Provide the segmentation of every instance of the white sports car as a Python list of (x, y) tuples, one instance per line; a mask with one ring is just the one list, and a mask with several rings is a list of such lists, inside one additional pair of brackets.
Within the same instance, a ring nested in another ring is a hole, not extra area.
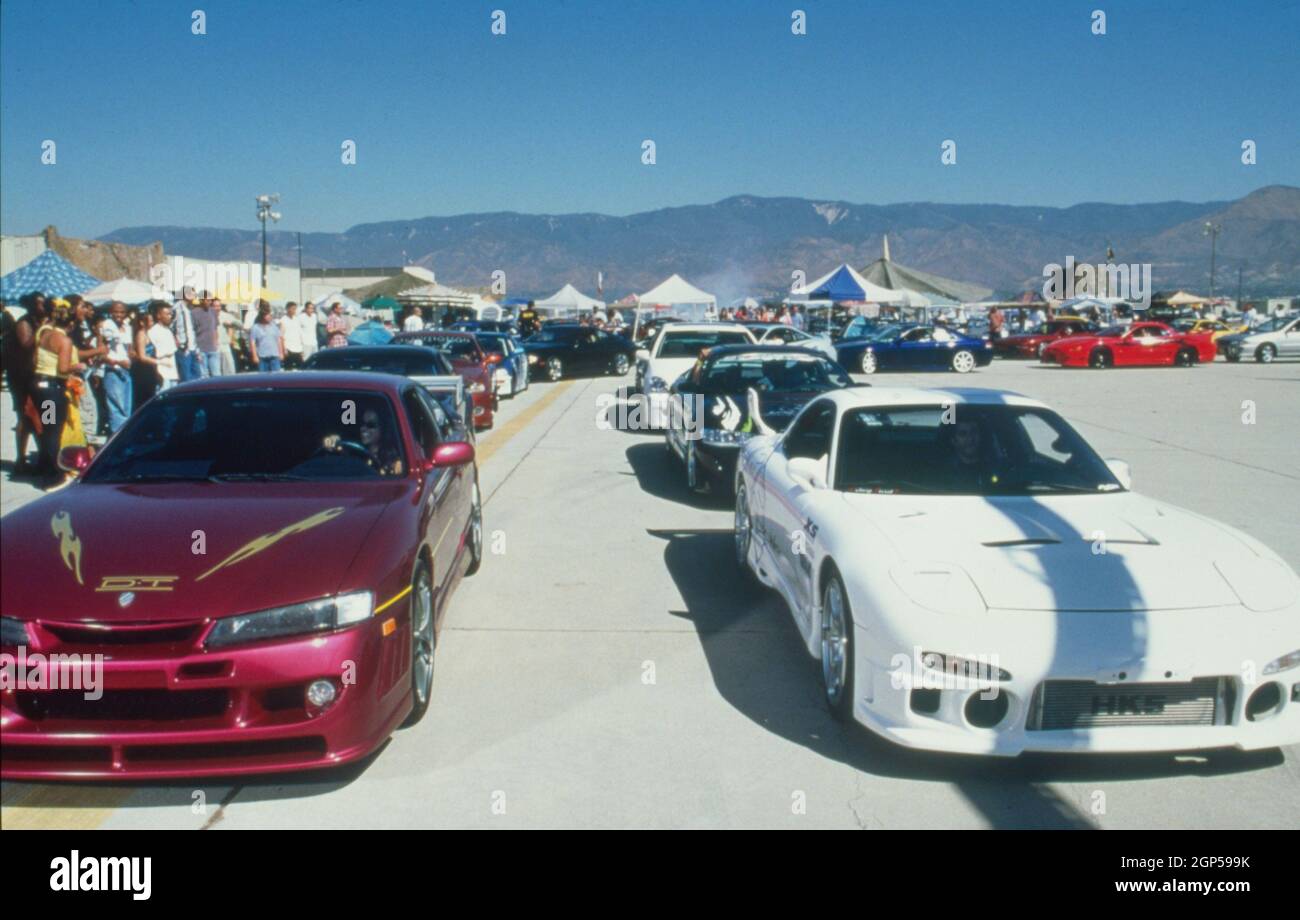
[(717, 346), (752, 344), (756, 341), (751, 331), (741, 324), (709, 322), (705, 323), (672, 323), (664, 326), (644, 354), (638, 353), (638, 377), (641, 391), (648, 403), (652, 427), (663, 428), (668, 424), (668, 409), (669, 389), (680, 376), (692, 368), (702, 352)]
[(830, 709), (903, 746), (1002, 756), (1031, 751), (1163, 751), (1219, 748), (1260, 749), (1300, 743), (1300, 578), (1282, 559), (1248, 535), (1188, 511), (1130, 492), (1126, 463), (1102, 460), (1069, 424), (1041, 403), (1006, 392), (967, 389), (880, 388), (835, 390), (812, 401), (781, 435), (754, 436), (743, 448), (736, 472), (735, 545), (740, 564), (784, 597), (809, 652), (820, 661)]

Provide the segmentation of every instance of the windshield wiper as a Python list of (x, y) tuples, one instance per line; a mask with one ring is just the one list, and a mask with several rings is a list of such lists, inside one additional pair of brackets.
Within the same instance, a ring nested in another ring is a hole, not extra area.
[(231, 473), (211, 474), (207, 479), (214, 482), (241, 482), (262, 481), (273, 482), (310, 481), (310, 477), (286, 473), (254, 472), (232, 472)]
[(115, 483), (164, 481), (186, 481), (191, 482), (204, 481), (207, 477), (194, 474), (162, 473), (137, 473), (124, 476), (108, 476), (102, 479), (97, 478), (93, 481), (109, 484)]
[(1027, 491), (1040, 490), (1074, 493), (1095, 494), (1101, 490), (1097, 487), (1091, 487), (1060, 483), (1044, 482), (1036, 482), (1024, 483), (1023, 488)]

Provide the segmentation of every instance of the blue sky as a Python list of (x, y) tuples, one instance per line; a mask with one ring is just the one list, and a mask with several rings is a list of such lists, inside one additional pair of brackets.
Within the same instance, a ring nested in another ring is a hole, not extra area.
[[(29, 234), (52, 222), (68, 235), (97, 235), (124, 225), (173, 224), (252, 228), (255, 193), (280, 192), (283, 230), (330, 231), (365, 222), (480, 211), (629, 213), (750, 193), (881, 203), (924, 201), (1056, 205), (1235, 198), (1267, 183), (1300, 184), (1300, 83), (1294, 65), (1300, 6), (1295, 0), (1240, 2), (894, 2), (598, 0), (490, 0), (484, 4), (209, 0), (114, 3), (7, 0), (0, 8), (0, 229)], [(1239, 147), (1247, 137), (1258, 144), (1258, 165), (1242, 166)], [(1091, 34), (1091, 10), (1107, 11), (1107, 35)], [(957, 165), (940, 165), (940, 144), (957, 141)], [(807, 11), (807, 35), (791, 33), (791, 10)], [(341, 165), (340, 144), (356, 141), (357, 165)], [(190, 13), (205, 10), (207, 35), (192, 35)], [(57, 164), (41, 165), (41, 143), (57, 142)], [(493, 9), (506, 12), (506, 35), (490, 34)], [(657, 164), (640, 162), (645, 138), (656, 142)]]

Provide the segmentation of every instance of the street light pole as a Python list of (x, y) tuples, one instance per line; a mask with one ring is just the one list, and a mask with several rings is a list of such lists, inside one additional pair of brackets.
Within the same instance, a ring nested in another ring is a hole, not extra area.
[(1215, 293), (1215, 270), (1217, 243), (1217, 237), (1222, 230), (1222, 226), (1208, 221), (1204, 225), (1203, 235), (1207, 235), (1211, 237), (1212, 243), (1212, 247), (1210, 269), (1210, 299), (1213, 300)]
[[(261, 224), (262, 246), (261, 271), (261, 289), (265, 291), (268, 281), (268, 265), (267, 232), (266, 222), (268, 218), (274, 222), (278, 222), (281, 217), (280, 213), (272, 209), (272, 205), (279, 202), (280, 194), (256, 195), (257, 216)], [(259, 300), (261, 295), (259, 291)]]

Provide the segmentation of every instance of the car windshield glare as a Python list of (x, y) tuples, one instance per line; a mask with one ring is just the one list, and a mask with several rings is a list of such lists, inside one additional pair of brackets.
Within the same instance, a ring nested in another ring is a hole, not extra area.
[(957, 494), (992, 496), (1119, 492), (1123, 487), (1102, 459), (1058, 414), (1046, 409), (1006, 405), (960, 405), (854, 409), (846, 413), (841, 424), (834, 486), (841, 491), (890, 494)]
[(383, 394), (367, 391), (282, 389), (269, 391), (213, 391), (183, 395), (169, 395), (146, 404), (109, 444), (84, 477), (85, 482), (112, 483), (178, 480), (245, 481), (352, 480), (399, 476), (405, 471), (399, 431), (390, 402)]
[(801, 356), (743, 354), (716, 359), (708, 366), (700, 390), (706, 394), (741, 394), (751, 387), (761, 393), (776, 392), (818, 392), (851, 386), (853, 380), (838, 366), (823, 358)]
[(695, 358), (702, 350), (719, 346), (749, 344), (750, 339), (747, 333), (733, 330), (721, 331), (666, 332), (659, 348), (657, 357), (666, 358)]

